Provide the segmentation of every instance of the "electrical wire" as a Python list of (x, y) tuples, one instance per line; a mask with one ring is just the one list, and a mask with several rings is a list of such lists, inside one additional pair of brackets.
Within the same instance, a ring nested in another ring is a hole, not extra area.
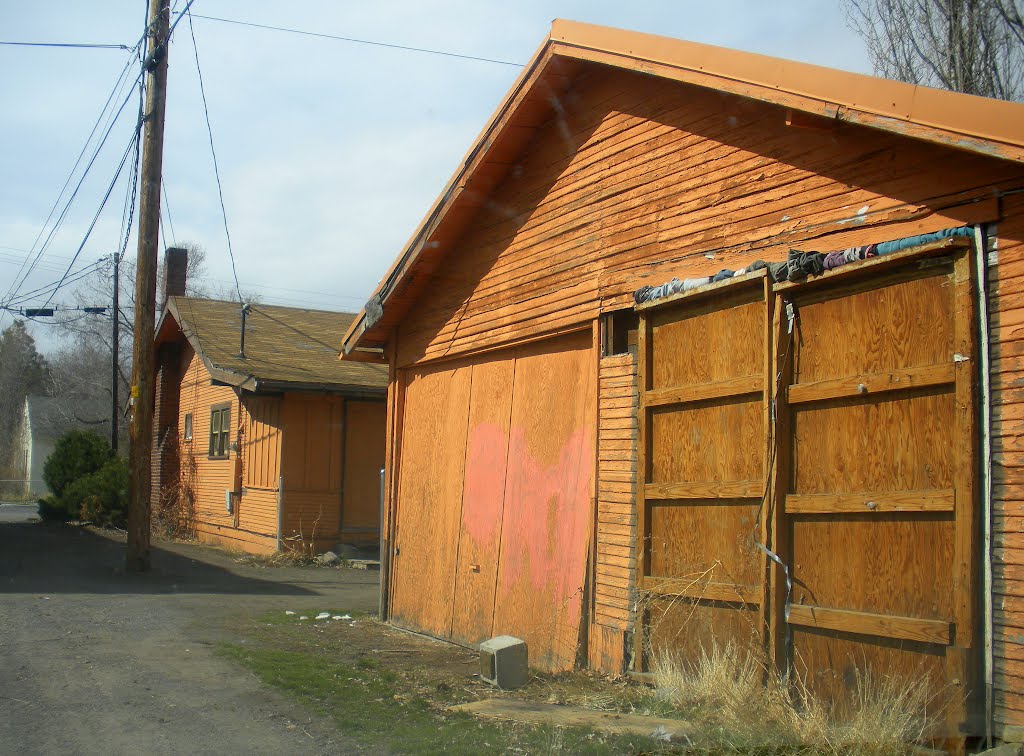
[[(89, 134), (50, 211), (30, 249), (21, 267), (14, 277), (10, 286), (4, 296), (4, 300), (8, 299), (23, 281), (22, 274), (54, 215), (75, 175), (93, 139), (108, 112), (111, 104), (122, 89), (125, 76), (130, 69), (133, 61), (129, 59), (120, 73)], [(68, 203), (73, 202), (73, 196)], [(66, 214), (66, 209), (62, 216)]]
[(11, 46), (58, 48), (108, 49), (131, 50), (132, 48), (126, 45), (122, 44), (84, 43), (62, 43), (40, 42), (8, 41), (0, 41), (0, 45)]
[(192, 4), (191, 0), (183, 10), (182, 15), (189, 14), (189, 27), (192, 39), (203, 106), (218, 192), (234, 282), (239, 303), (241, 304), (243, 300), (238, 282), (237, 270), (231, 241), (221, 181), (209, 116), (207, 102), (194, 30), (189, 9)]
[(174, 231), (166, 186), (163, 176), (161, 174), (162, 201), (161, 206), (166, 213), (168, 229), (170, 233), (172, 244), (176, 244), (176, 235)]
[(46, 302), (43, 307), (47, 306), (51, 300), (53, 294), (62, 287), (71, 269), (87, 242), (111, 194), (133, 148), (141, 133), (142, 124), (141, 119), (137, 124), (132, 139), (121, 160), (117, 170), (94, 216), (90, 225), (69, 266), (67, 271), (47, 298)]
[(292, 28), (269, 25), (226, 18), (194, 14), (188, 14), (192, 17), (200, 19), (288, 33), (387, 48), (450, 57), (460, 59), (497, 64), (522, 68), (525, 64), (503, 60), (438, 50), (335, 35)]
[[(114, 125), (130, 99), (130, 94), (120, 106), (113, 120), (86, 166), (82, 175), (61, 213), (46, 239), (36, 254), (32, 262), (8, 292), (3, 303), (8, 304), (17, 295), (21, 287), (34, 270), (40, 259), (52, 240), (58, 227), (61, 225), (84, 182), (102, 149), (113, 130)], [(132, 140), (138, 139), (139, 124), (137, 124)], [(132, 87), (143, 77), (141, 70)], [(127, 154), (118, 168), (118, 175), (123, 167)]]
[[(11, 306), (22, 306), (30, 299), (37, 298), (54, 293), (59, 282), (52, 282), (38, 288), (20, 295), (1, 307), (7, 308)], [(64, 285), (69, 285), (78, 281), (99, 270), (101, 265), (105, 263), (105, 259), (100, 259), (74, 272), (66, 275)]]

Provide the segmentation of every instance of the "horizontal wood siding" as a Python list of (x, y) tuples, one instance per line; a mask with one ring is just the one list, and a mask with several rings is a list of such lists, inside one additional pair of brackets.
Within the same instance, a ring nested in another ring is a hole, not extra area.
[(1024, 196), (1014, 195), (1003, 199), (1003, 219), (998, 225), (995, 253), (989, 256), (990, 351), (992, 379), (993, 528), (993, 654), (994, 658), (995, 720), (999, 727), (1024, 727), (1024, 372), (1024, 211)]
[[(632, 353), (601, 358), (599, 365), (598, 437), (598, 497), (596, 562), (594, 596), (594, 620), (599, 625), (622, 631), (631, 628), (632, 576), (635, 570), (635, 529), (636, 523), (635, 500), (637, 419), (636, 357)], [(622, 635), (612, 646), (622, 655)]]
[(225, 505), (225, 491), (234, 489), (235, 460), (236, 452), (232, 451), (226, 459), (209, 459), (209, 441), (211, 408), (216, 405), (231, 404), (231, 423), (230, 442), (237, 442), (240, 421), (239, 404), (233, 388), (213, 385), (209, 372), (195, 353), (189, 348), (184, 356), (185, 364), (181, 388), (178, 423), (178, 433), (183, 434), (185, 426), (185, 415), (190, 412), (193, 417), (193, 435), (191, 440), (181, 439), (181, 473), (184, 485), (193, 490), (197, 531), (201, 538), (212, 531), (210, 526), (221, 528), (235, 528), (234, 516), (227, 512)]
[(757, 258), (784, 258), (789, 247), (832, 249), (890, 239), (968, 222), (994, 219), (993, 186), (1017, 186), (1023, 180), (1019, 166), (846, 124), (816, 130), (787, 127), (785, 109), (625, 72), (606, 72), (576, 81), (566, 95), (563, 112), (543, 128), (445, 257), (426, 296), (421, 296), (399, 327), (398, 362), (400, 366), (505, 344), (592, 320), (603, 306), (628, 304), (628, 294), (641, 284), (735, 269)]
[(239, 528), (253, 533), (276, 537), (277, 531), (277, 491), (248, 488), (244, 492), (238, 503), (239, 519)]

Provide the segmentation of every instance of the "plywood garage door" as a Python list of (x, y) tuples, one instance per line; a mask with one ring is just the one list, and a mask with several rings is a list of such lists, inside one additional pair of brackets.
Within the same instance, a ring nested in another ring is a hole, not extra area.
[(404, 371), (405, 398), (391, 595), (392, 618), (397, 624), (472, 645), (495, 634), (513, 634), (528, 640), (532, 665), (559, 670), (575, 664), (581, 621), (593, 495), (595, 398), (595, 362), (590, 331), (468, 360)]
[(639, 505), (638, 584), (644, 597), (644, 649), (649, 658), (666, 652), (695, 661), (702, 650), (733, 643), (756, 648), (764, 641), (767, 626), (764, 600), (766, 592), (765, 556), (754, 544), (765, 538), (763, 497), (768, 473), (766, 379), (770, 342), (765, 280), (758, 277), (705, 298), (664, 305), (645, 311), (641, 322), (640, 387), (643, 486)]
[(796, 305), (796, 325), (791, 343), (792, 373), (787, 393), (789, 414), (788, 468), (785, 481), (781, 548), (788, 554), (794, 586), (788, 613), (792, 659), (813, 672), (813, 685), (839, 702), (855, 691), (859, 673), (916, 680), (927, 677), (939, 698), (951, 700), (950, 724), (964, 721), (963, 698), (979, 681), (970, 679), (975, 642), (973, 596), (975, 508), (973, 490), (973, 332), (969, 256), (962, 250), (956, 256), (913, 263), (895, 272), (842, 288), (794, 289), (784, 293)]

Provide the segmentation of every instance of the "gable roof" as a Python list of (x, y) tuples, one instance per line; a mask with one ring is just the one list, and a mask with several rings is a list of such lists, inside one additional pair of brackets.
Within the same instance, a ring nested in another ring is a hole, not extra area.
[(156, 345), (184, 337), (189, 342), (215, 380), (250, 391), (265, 390), (319, 390), (346, 393), (383, 394), (389, 377), (386, 368), (376, 365), (338, 361), (337, 342), (354, 318), (353, 314), (256, 304), (250, 305), (245, 324), (245, 357), (239, 356), (241, 329), (241, 308), (237, 302), (177, 296), (169, 298), (156, 332)]
[(581, 68), (598, 65), (627, 70), (749, 98), (819, 116), (839, 120), (1010, 161), (1024, 162), (1024, 105), (946, 91), (659, 36), (556, 19), (549, 34), (499, 106), (404, 249), (346, 333), (342, 343), (343, 353), (353, 359), (382, 346), (422, 286), (439, 267), (446, 251), (513, 164), (533, 135), (548, 121), (563, 94)]
[(96, 397), (52, 397), (36, 395), (28, 395), (25, 400), (25, 412), (28, 423), (30, 437), (35, 441), (57, 439), (72, 429), (89, 430), (101, 435), (108, 435), (110, 426), (110, 413), (109, 398), (105, 404)]

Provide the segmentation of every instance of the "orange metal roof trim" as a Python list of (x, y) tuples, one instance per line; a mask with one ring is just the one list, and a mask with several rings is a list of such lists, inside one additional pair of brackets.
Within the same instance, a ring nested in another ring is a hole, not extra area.
[[(389, 302), (417, 276), (430, 276), (444, 254), (444, 243), (456, 235), (483, 197), (503, 176), (511, 152), (542, 124), (541, 112), (550, 113), (550, 91), (565, 87), (577, 65), (602, 64), (742, 96), (801, 111), (1008, 160), (1024, 162), (1024, 104), (950, 92), (766, 56), (648, 34), (556, 19), (549, 35), (492, 116), (433, 207), (346, 333), (342, 353), (381, 346), (402, 312), (387, 312)], [(501, 150), (501, 160), (488, 161), (489, 153)]]

